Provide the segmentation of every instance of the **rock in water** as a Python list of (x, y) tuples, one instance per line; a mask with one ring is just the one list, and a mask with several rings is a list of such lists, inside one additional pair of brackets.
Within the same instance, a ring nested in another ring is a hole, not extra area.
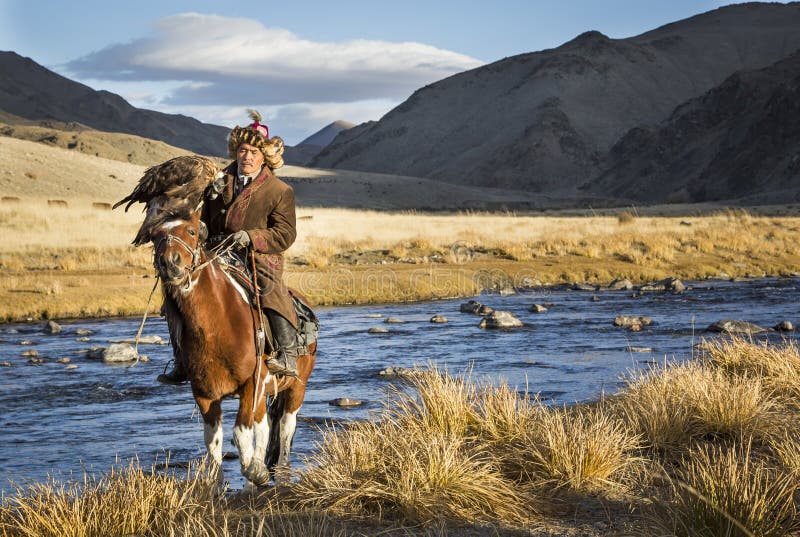
[(329, 405), (333, 406), (344, 407), (353, 407), (360, 406), (364, 403), (361, 400), (348, 398), (339, 398), (329, 401)]
[(530, 306), (529, 311), (535, 313), (546, 313), (549, 309), (543, 305), (539, 304), (534, 304)]
[(384, 320), (384, 323), (391, 324), (401, 324), (405, 323), (405, 321), (399, 318), (395, 317), (389, 317)]
[(431, 317), (430, 322), (433, 323), (447, 323), (448, 319), (444, 316), (440, 314), (438, 314)]
[(420, 370), (397, 366), (389, 366), (379, 372), (379, 376), (386, 378), (410, 378), (421, 375), (425, 371)]
[(524, 324), (510, 312), (506, 311), (495, 311), (485, 316), (480, 322), (479, 327), (483, 329), (509, 328), (520, 327)]
[(102, 358), (105, 363), (129, 362), (137, 359), (138, 355), (136, 350), (132, 345), (125, 343), (117, 343), (111, 345), (103, 351)]
[(491, 313), (493, 309), (475, 300), (469, 300), (468, 302), (460, 305), (460, 312), (465, 313), (469, 313), (481, 315), (485, 315)]
[(652, 324), (651, 318), (644, 316), (616, 316), (613, 322), (614, 326), (619, 326), (630, 327), (635, 325), (642, 326), (648, 326)]
[(608, 290), (630, 290), (634, 288), (633, 284), (630, 280), (626, 279), (614, 279), (608, 286)]
[(774, 330), (779, 331), (794, 331), (794, 327), (792, 322), (787, 320), (784, 320), (779, 323), (773, 327)]
[(747, 335), (760, 333), (768, 330), (748, 321), (726, 319), (718, 321), (710, 325), (706, 330), (713, 332), (718, 332), (732, 334), (743, 334)]
[(48, 334), (57, 334), (61, 332), (63, 328), (59, 324), (51, 320), (47, 322), (44, 328), (44, 332)]

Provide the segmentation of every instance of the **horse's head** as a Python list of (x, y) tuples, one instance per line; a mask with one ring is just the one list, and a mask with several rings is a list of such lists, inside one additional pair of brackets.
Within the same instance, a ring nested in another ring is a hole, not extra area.
[(184, 285), (188, 287), (191, 281), (191, 275), (194, 270), (201, 262), (201, 246), (207, 235), (206, 227), (200, 220), (200, 214), (197, 210), (187, 219), (176, 218), (166, 220), (150, 231), (150, 236), (154, 245), (154, 265), (163, 282), (168, 285)]

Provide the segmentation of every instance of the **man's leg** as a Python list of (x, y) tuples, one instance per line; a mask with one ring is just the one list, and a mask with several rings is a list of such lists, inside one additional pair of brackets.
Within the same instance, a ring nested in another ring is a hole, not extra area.
[(276, 357), (267, 361), (267, 366), (270, 372), (274, 374), (289, 376), (297, 376), (297, 361), (299, 348), (297, 344), (296, 330), (289, 321), (275, 311), (267, 309), (265, 310), (277, 348)]
[(175, 359), (173, 362), (173, 367), (170, 371), (158, 375), (157, 381), (165, 384), (178, 385), (182, 384), (188, 381), (187, 376), (179, 360)]

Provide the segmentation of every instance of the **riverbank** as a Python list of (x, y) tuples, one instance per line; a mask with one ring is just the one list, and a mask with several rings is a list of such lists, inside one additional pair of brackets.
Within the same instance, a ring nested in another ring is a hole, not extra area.
[(3, 535), (191, 535), (195, 536), (306, 535), (472, 535), (476, 536), (733, 535), (783, 536), (799, 530), (800, 439), (794, 425), (800, 417), (800, 352), (794, 343), (777, 344), (722, 338), (705, 342), (695, 361), (665, 365), (629, 378), (623, 391), (590, 404), (550, 407), (503, 384), (485, 383), (466, 374), (451, 376), (435, 369), (411, 378), (407, 386), (389, 394), (386, 409), (371, 421), (325, 431), (322, 440), (291, 485), (218, 498), (202, 470), (184, 479), (132, 465), (74, 486), (56, 481), (19, 488), (0, 503), (0, 529)]
[[(439, 215), (327, 209), (299, 209), (299, 239), (287, 253), (286, 281), (319, 305), (365, 304), (427, 300), (476, 295), (485, 291), (499, 291), (578, 282), (604, 285), (619, 277), (641, 283), (673, 277), (690, 280), (788, 275), (800, 271), (800, 254), (795, 247), (800, 218), (792, 216), (757, 216), (742, 210), (727, 210), (694, 217), (637, 216), (628, 210), (607, 216), (527, 216), (470, 213)], [(44, 209), (41, 203), (0, 206), (0, 230), (7, 239), (0, 247), (0, 321), (23, 321), (29, 319), (126, 316), (143, 314), (154, 282), (151, 247), (134, 248), (129, 245), (142, 215), (97, 209), (88, 202)], [(158, 312), (160, 293), (156, 293), (150, 312)]]

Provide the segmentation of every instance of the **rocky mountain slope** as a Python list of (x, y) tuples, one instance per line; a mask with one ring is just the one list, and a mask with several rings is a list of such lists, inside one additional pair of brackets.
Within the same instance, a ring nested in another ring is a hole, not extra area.
[(679, 105), (710, 90), (738, 70), (763, 68), (800, 49), (800, 4), (751, 4), (730, 5), (626, 39), (611, 39), (597, 32), (588, 32), (555, 49), (515, 56), (451, 77), (422, 88), (379, 121), (362, 124), (341, 134), (312, 161), (313, 166), (415, 175), (460, 184), (513, 188), (567, 195), (605, 168), (608, 151), (631, 127), (663, 121)]
[(353, 123), (339, 120), (329, 124), (322, 129), (311, 135), (295, 146), (286, 146), (285, 150), (284, 159), (287, 164), (300, 165), (307, 165), (321, 150), (332, 142), (338, 134), (355, 126)]
[(751, 203), (784, 203), (800, 201), (800, 51), (783, 60), (765, 69), (738, 72), (702, 96), (691, 100), (676, 109), (666, 121), (657, 126), (636, 128), (628, 132), (611, 150), (608, 169), (598, 178), (584, 185), (584, 191), (650, 203), (665, 200), (676, 202), (699, 202), (740, 197)]
[(76, 122), (101, 131), (133, 134), (206, 155), (221, 156), (226, 154), (226, 138), (229, 128), (202, 123), (188, 116), (168, 114), (135, 108), (121, 97), (108, 91), (97, 91), (52, 72), (28, 58), (24, 58), (13, 52), (0, 52), (0, 110), (29, 120), (53, 120), (61, 122)]

